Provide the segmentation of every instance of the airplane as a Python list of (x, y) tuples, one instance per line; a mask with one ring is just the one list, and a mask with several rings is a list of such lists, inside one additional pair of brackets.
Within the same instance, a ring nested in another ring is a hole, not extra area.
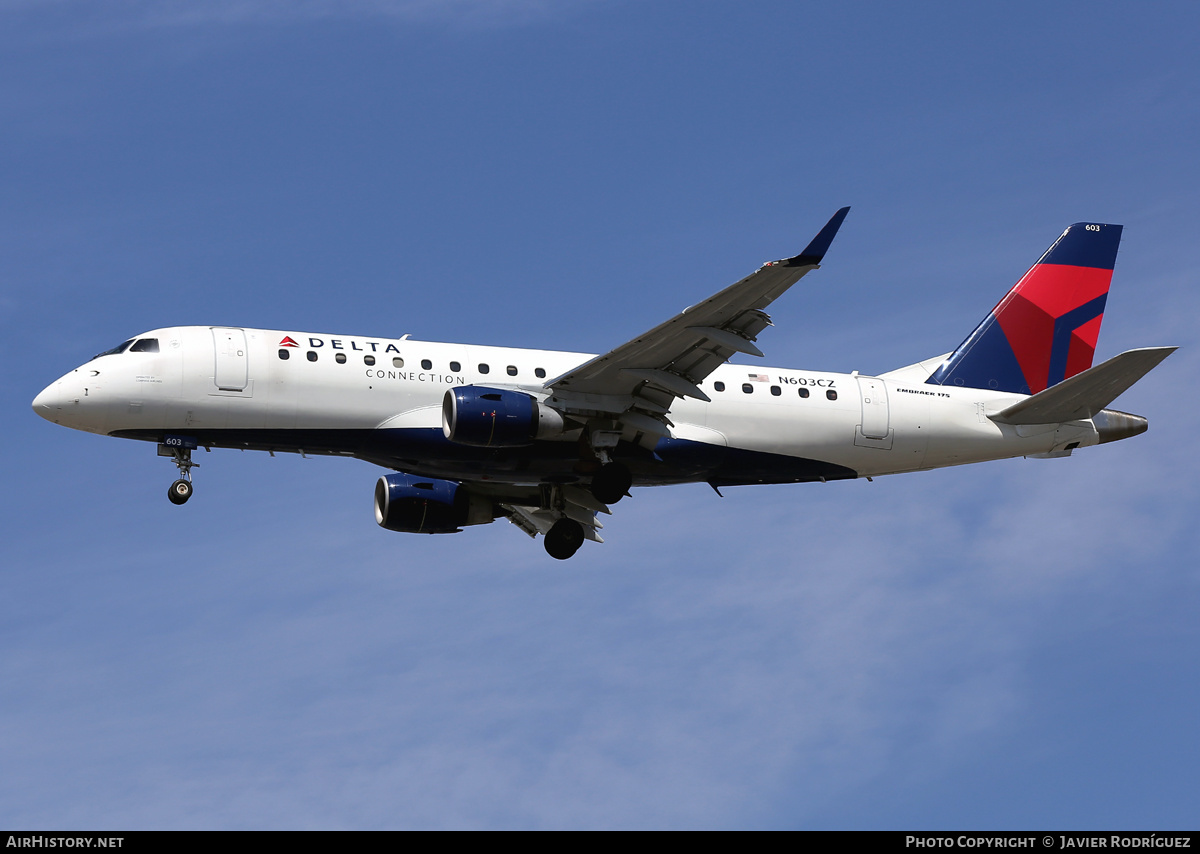
[(838, 210), (800, 254), (763, 265), (754, 273), (603, 355), (387, 338), (220, 326), (182, 326), (150, 330), (107, 350), (49, 385), (31, 403), (38, 416), (73, 429), (152, 443), (179, 468), (167, 496), (176, 505), (192, 497), (192, 451), (215, 448), (354, 457), (391, 470), (374, 484), (376, 523), (390, 531), (441, 534), (506, 518), (558, 559), (569, 559), (587, 540), (602, 542), (600, 517), (637, 487), (700, 482), (712, 487), (849, 480), (1014, 457), (1051, 458), (1143, 433), (1148, 419), (1106, 407), (1177, 348), (1132, 349), (1093, 367), (1093, 358), (1123, 226), (1089, 222), (1070, 225), (954, 351), (875, 376), (731, 364), (733, 356), (763, 357), (757, 338), (772, 322), (764, 309), (820, 264), (850, 209)]

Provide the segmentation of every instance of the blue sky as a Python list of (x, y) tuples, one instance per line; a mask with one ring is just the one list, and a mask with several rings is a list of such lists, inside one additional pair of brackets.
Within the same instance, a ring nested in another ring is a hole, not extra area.
[[(0, 313), (13, 357), (1, 380), (0, 526), (0, 825), (63, 828), (477, 827), (954, 828), (1192, 828), (1200, 789), (1200, 591), (1195, 413), (1200, 65), (1193, 46), (1200, 15), (1193, 3), (846, 4), (627, 2), (29, 2), (0, 3)], [(854, 207), (823, 266), (772, 308), (776, 326), (759, 338), (769, 364), (876, 373), (950, 350), (1070, 222), (1093, 219), (1126, 225), (1097, 357), (1148, 344), (1183, 348), (1116, 404), (1151, 418), (1147, 435), (1049, 462), (1020, 460), (865, 482), (771, 488), (639, 490), (605, 527), (606, 542), (561, 565), (506, 522), (443, 538), (392, 534), (376, 527), (369, 507), (376, 471), (363, 463), (217, 452), (200, 457), (196, 497), (183, 509), (165, 501), (174, 469), (149, 446), (66, 431), (34, 417), (28, 403), (43, 386), (95, 353), (145, 329), (174, 324), (224, 324), (602, 352), (804, 243), (844, 203)]]

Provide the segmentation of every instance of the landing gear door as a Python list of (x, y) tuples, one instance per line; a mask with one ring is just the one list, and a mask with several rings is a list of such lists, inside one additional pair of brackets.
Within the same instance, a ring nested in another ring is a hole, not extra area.
[(212, 327), (215, 357), (214, 382), (219, 391), (232, 392), (244, 392), (248, 385), (248, 361), (245, 331), (240, 328)]
[(893, 431), (890, 426), (890, 414), (886, 386), (883, 380), (875, 377), (857, 376), (857, 380), (862, 406), (862, 423), (856, 428), (855, 445), (885, 449), (891, 449), (892, 445)]

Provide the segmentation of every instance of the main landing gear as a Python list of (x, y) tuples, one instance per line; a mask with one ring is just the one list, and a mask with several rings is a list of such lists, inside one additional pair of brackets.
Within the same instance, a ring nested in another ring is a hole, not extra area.
[(588, 430), (587, 441), (591, 451), (601, 464), (592, 476), (591, 489), (592, 495), (603, 504), (608, 505), (616, 503), (628, 493), (633, 481), (632, 474), (624, 464), (614, 461), (611, 456), (621, 439), (621, 430), (611, 428), (615, 425), (596, 423)]
[[(612, 459), (611, 454), (620, 441), (621, 432), (610, 424), (594, 424), (589, 428), (586, 441), (593, 459), (600, 463), (592, 475), (590, 486), (591, 497), (600, 504), (594, 505), (586, 495), (575, 495), (573, 504), (594, 512), (608, 512), (605, 506), (616, 503), (627, 494), (633, 483), (632, 474), (627, 466)], [(546, 509), (557, 509), (559, 517), (544, 535), (544, 546), (548, 554), (555, 559), (564, 560), (573, 557), (588, 536), (582, 523), (565, 512), (563, 495), (543, 497), (543, 504)], [(595, 466), (581, 447), (583, 461), (590, 467)]]
[(583, 526), (572, 518), (562, 517), (544, 534), (544, 545), (548, 554), (556, 559), (563, 560), (572, 557), (583, 544), (585, 537)]
[(157, 449), (160, 456), (171, 456), (179, 470), (180, 478), (174, 481), (168, 489), (168, 500), (175, 505), (181, 505), (187, 502), (193, 493), (190, 470), (199, 465), (191, 460), (191, 449), (183, 446), (160, 444)]
[(632, 474), (626, 466), (618, 462), (607, 462), (592, 476), (591, 491), (594, 497), (602, 503), (607, 505), (616, 503), (627, 494), (632, 484)]

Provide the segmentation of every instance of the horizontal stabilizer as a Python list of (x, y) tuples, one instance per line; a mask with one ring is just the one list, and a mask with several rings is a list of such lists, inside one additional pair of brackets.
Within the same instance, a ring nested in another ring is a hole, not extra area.
[(1114, 400), (1177, 349), (1176, 347), (1138, 348), (1125, 352), (1097, 366), (1090, 368), (988, 417), (998, 423), (1015, 425), (1048, 424), (1091, 418), (1102, 411)]

